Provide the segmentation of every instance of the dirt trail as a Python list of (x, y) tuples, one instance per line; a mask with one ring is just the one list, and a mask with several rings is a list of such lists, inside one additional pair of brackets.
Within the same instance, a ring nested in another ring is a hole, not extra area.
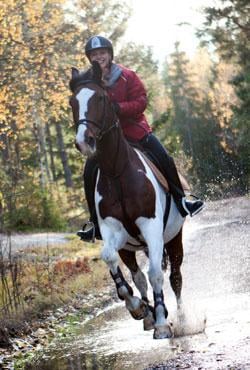
[[(249, 247), (250, 231), (249, 226), (250, 200), (246, 197), (242, 197), (208, 203), (205, 211), (186, 222), (184, 230), (185, 257), (182, 270), (183, 274), (183, 297), (185, 304), (185, 320), (179, 323), (174, 321), (176, 317), (175, 302), (169, 286), (167, 276), (165, 280), (165, 289), (170, 318), (178, 330), (184, 330), (184, 335), (168, 340), (161, 340), (157, 341), (152, 339), (152, 332), (143, 332), (142, 323), (132, 319), (121, 304), (114, 306), (81, 325), (79, 324), (73, 337), (61, 339), (57, 338), (34, 365), (30, 364), (27, 368), (31, 370), (73, 369), (78, 370), (93, 369), (128, 370), (181, 369), (220, 369), (242, 370), (250, 369), (250, 322), (249, 318), (250, 306), (249, 292), (250, 282), (250, 255)], [(206, 316), (206, 330), (199, 334)]]

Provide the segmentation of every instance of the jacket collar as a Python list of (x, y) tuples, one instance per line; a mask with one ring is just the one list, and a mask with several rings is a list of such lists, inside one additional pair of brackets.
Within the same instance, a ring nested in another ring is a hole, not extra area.
[(104, 79), (105, 86), (107, 87), (111, 87), (119, 78), (122, 72), (122, 68), (118, 65), (114, 63), (111, 64), (110, 72)]

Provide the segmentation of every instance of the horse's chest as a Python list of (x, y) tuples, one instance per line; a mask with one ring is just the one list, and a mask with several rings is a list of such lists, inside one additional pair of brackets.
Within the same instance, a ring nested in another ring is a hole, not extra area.
[(97, 186), (97, 191), (100, 195), (99, 208), (100, 214), (102, 218), (110, 216), (122, 221), (124, 217), (128, 218), (133, 222), (139, 217), (144, 217), (148, 218), (155, 217), (155, 200), (156, 198), (155, 191), (152, 184), (143, 171), (140, 170), (131, 172), (128, 170), (119, 178), (115, 179), (100, 175)]

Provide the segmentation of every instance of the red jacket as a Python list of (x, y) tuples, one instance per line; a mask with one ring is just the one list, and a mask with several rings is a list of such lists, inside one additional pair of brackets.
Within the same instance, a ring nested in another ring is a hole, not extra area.
[(122, 73), (112, 86), (106, 88), (112, 102), (118, 103), (120, 109), (118, 114), (120, 123), (124, 134), (128, 139), (139, 140), (152, 131), (143, 112), (145, 111), (147, 104), (147, 96), (145, 88), (142, 82), (136, 74), (136, 73), (128, 69), (121, 65), (118, 66), (122, 69)]

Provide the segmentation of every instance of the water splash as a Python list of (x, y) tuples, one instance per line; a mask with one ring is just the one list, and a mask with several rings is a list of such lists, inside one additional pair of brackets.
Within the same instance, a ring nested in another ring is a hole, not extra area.
[(200, 309), (199, 309), (192, 304), (191, 306), (183, 304), (172, 313), (170, 320), (172, 328), (174, 333), (174, 337), (178, 337), (197, 334), (204, 332), (206, 327), (206, 321), (207, 321), (205, 313)]

